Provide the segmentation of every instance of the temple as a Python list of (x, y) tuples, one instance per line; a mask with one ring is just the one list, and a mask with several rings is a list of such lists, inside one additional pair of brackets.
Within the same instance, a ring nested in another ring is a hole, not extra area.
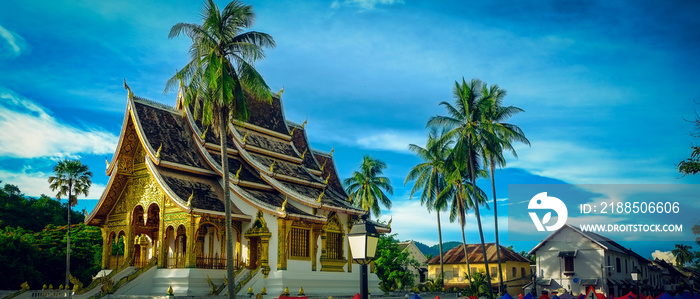
[[(321, 152), (310, 147), (304, 126), (285, 120), (280, 96), (273, 96), (272, 102), (249, 99), (250, 117), (248, 122), (232, 122), (227, 138), (228, 150), (229, 182), (222, 182), (220, 137), (210, 129), (202, 126), (179, 94), (174, 108), (135, 96), (129, 89), (128, 101), (117, 148), (105, 171), (110, 179), (98, 203), (84, 222), (101, 229), (103, 240), (102, 269), (116, 269), (124, 266), (141, 267), (155, 264), (150, 284), (129, 294), (138, 295), (163, 295), (168, 284), (174, 288), (176, 295), (200, 295), (185, 283), (178, 289), (177, 282), (163, 281), (158, 285), (157, 277), (190, 276), (211, 276), (211, 280), (223, 281), (226, 265), (226, 242), (223, 188), (229, 188), (232, 207), (237, 292), (245, 293), (251, 286), (257, 294), (264, 286), (270, 294), (280, 294), (285, 287), (296, 290), (302, 286), (307, 293), (340, 294), (353, 295), (359, 287), (358, 264), (353, 265), (347, 235), (353, 224), (364, 212), (352, 206), (336, 172), (332, 153)], [(371, 290), (378, 292), (376, 276), (370, 275)], [(198, 274), (197, 269), (207, 270)]]

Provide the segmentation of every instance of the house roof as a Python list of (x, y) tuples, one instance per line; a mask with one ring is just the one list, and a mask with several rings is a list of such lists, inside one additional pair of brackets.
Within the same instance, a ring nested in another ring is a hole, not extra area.
[[(341, 186), (334, 167), (329, 167), (324, 172), (316, 159), (317, 152), (310, 148), (303, 127), (291, 124), (284, 119), (281, 100), (275, 97), (271, 102), (255, 101), (249, 98), (250, 116), (248, 122), (235, 122), (229, 126), (230, 132), (226, 141), (228, 146), (229, 188), (246, 202), (264, 211), (282, 217), (291, 216), (313, 220), (322, 220), (326, 217), (304, 212), (303, 206), (324, 210), (359, 215), (365, 212), (350, 205)], [(108, 166), (107, 172), (111, 181), (118, 180), (117, 184), (110, 183), (97, 206), (86, 220), (87, 223), (98, 224), (93, 219), (106, 217), (119, 194), (118, 188), (123, 188), (126, 178), (115, 169), (124, 157), (133, 157), (137, 148), (142, 148), (150, 169), (164, 190), (170, 192), (182, 208), (217, 214), (223, 211), (223, 193), (220, 181), (221, 173), (221, 149), (218, 134), (202, 125), (183, 102), (182, 98), (178, 98), (177, 109), (129, 94), (119, 147)], [(294, 127), (298, 136), (294, 139), (287, 125)], [(332, 156), (326, 155), (324, 162), (333, 165)], [(243, 214), (239, 208), (233, 212)], [(108, 190), (113, 184), (116, 190)]]
[(576, 232), (607, 250), (616, 252), (632, 256), (636, 258), (640, 261), (648, 262), (646, 258), (643, 257), (631, 250), (631, 248), (626, 248), (613, 240), (593, 232), (585, 232), (567, 223), (561, 228), (551, 234), (532, 249), (529, 253), (532, 254), (547, 242), (552, 240), (554, 236), (555, 236), (562, 231), (567, 228), (571, 229)]
[[(465, 245), (462, 244), (444, 253), (443, 258), (443, 263), (448, 264), (465, 263), (464, 246)], [(484, 263), (484, 256), (481, 244), (467, 244), (467, 250), (469, 258), (469, 262)], [(530, 260), (522, 256), (503, 246), (500, 245), (501, 261), (510, 261), (531, 263)], [(486, 254), (488, 262), (497, 262), (497, 256), (496, 247), (495, 243), (485, 243), (486, 250)], [(427, 264), (440, 264), (439, 255), (428, 260)]]

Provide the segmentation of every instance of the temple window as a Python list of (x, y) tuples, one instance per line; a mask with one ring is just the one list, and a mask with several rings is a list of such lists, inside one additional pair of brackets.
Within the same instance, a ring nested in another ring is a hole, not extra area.
[(291, 230), (290, 245), (290, 258), (295, 258), (300, 259), (305, 258), (309, 258), (309, 251), (310, 230), (305, 228), (292, 226)]
[(343, 237), (342, 233), (336, 232), (327, 232), (326, 243), (327, 241), (327, 257), (330, 259), (343, 259)]

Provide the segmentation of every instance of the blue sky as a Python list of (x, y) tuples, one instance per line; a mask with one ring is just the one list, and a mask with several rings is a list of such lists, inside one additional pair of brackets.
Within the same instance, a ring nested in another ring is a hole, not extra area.
[[(339, 0), (333, 1), (250, 1), (258, 15), (253, 29), (273, 35), (278, 47), (266, 51), (267, 57), (256, 65), (274, 92), (284, 87), (283, 102), (287, 119), (298, 122), (308, 119), (307, 129), (313, 147), (329, 152), (332, 147), (341, 178), (349, 176), (367, 153), (388, 163), (386, 174), (395, 186), (394, 206), (381, 217), (390, 220), (400, 239), (415, 239), (430, 244), (437, 243), (435, 214), (426, 214), (417, 199), (408, 200), (409, 187), (402, 186), (407, 172), (420, 161), (406, 150), (409, 143), (424, 145), (428, 117), (446, 113), (437, 103), (451, 100), (454, 80), (478, 78), (507, 90), (506, 103), (526, 110), (509, 121), (523, 128), (533, 146), (518, 146), (519, 159), (509, 157), (507, 167), (496, 172), (498, 199), (506, 199), (509, 184), (557, 183), (592, 184), (697, 184), (700, 177), (679, 177), (674, 165), (690, 154), (692, 124), (683, 120), (694, 118), (695, 101), (700, 101), (700, 31), (700, 3), (691, 1), (462, 1)], [(173, 106), (176, 93), (163, 94), (165, 81), (187, 62), (188, 38), (167, 39), (170, 27), (178, 22), (199, 22), (200, 1), (63, 1), (8, 1), (0, 3), (0, 181), (17, 185), (28, 195), (52, 194), (46, 181), (56, 160), (65, 157), (81, 158), (94, 171), (94, 186), (82, 205), (92, 207), (106, 184), (105, 159), (112, 159), (126, 104), (125, 78), (135, 94)], [(652, 249), (671, 250), (673, 244), (630, 243), (646, 256)], [(444, 222), (445, 240), (460, 240), (458, 225)], [(476, 242), (475, 225), (468, 226), (468, 242)], [(518, 250), (528, 250), (535, 244), (512, 242)], [(483, 189), (491, 190), (488, 180), (479, 181)], [(491, 211), (484, 211), (485, 221), (492, 221)], [(487, 240), (493, 240), (491, 229), (488, 225)]]

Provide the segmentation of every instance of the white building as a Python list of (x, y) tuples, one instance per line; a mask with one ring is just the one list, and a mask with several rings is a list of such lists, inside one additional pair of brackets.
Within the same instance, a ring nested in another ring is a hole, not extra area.
[[(536, 281), (537, 293), (557, 291), (563, 288), (573, 294), (585, 293), (588, 287), (593, 286), (597, 292), (618, 297), (631, 291), (636, 293), (638, 285), (642, 292), (655, 290), (661, 288), (661, 282), (658, 278), (658, 271), (653, 268), (648, 260), (610, 239), (591, 232), (584, 232), (570, 225), (566, 224), (537, 245), (529, 252), (536, 255)], [(640, 276), (639, 281), (633, 281), (631, 273), (639, 270)]]

